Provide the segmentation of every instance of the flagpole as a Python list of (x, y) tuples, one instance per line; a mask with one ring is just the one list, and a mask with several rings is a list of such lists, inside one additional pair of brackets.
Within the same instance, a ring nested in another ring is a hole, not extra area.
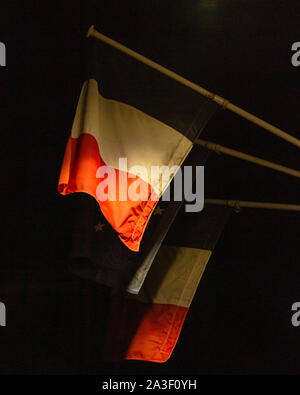
[(254, 163), (258, 165), (270, 168), (274, 170), (300, 178), (300, 171), (283, 166), (254, 156), (246, 154), (242, 152), (211, 142), (199, 139), (195, 140), (195, 144), (196, 144), (207, 148), (218, 153), (222, 153), (250, 162)]
[(295, 137), (272, 125), (259, 118), (252, 114), (233, 104), (229, 101), (205, 89), (157, 63), (130, 49), (118, 42), (104, 35), (96, 30), (92, 24), (88, 30), (86, 37), (93, 37), (98, 39), (145, 64), (162, 73), (197, 92), (210, 99), (227, 109), (233, 112), (279, 137), (300, 148), (300, 140)]
[(299, 211), (300, 211), (300, 205), (292, 204), (268, 203), (270, 202), (258, 202), (248, 201), (232, 200), (210, 199), (205, 199), (204, 202), (206, 204), (221, 205), (233, 208), (237, 210), (241, 207), (254, 208), (269, 209), (276, 210)]

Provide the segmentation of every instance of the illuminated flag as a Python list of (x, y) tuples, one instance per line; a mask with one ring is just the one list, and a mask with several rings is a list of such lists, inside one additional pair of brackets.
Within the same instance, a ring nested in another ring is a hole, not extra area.
[[(207, 99), (139, 62), (100, 42), (92, 42), (93, 51), (87, 58), (89, 72), (83, 85), (78, 103), (71, 133), (66, 148), (57, 190), (64, 195), (76, 192), (84, 192), (95, 198), (103, 214), (124, 244), (132, 251), (138, 251), (145, 229), (159, 199), (175, 173), (167, 181), (159, 174), (152, 174), (152, 166), (173, 168), (181, 165), (189, 153), (196, 139), (217, 107), (215, 103)], [(141, 173), (141, 167), (146, 171)]]
[[(126, 290), (133, 294), (138, 294), (156, 255), (181, 206), (186, 205), (181, 201), (165, 201), (161, 199), (155, 209), (148, 224), (138, 253), (130, 250), (122, 243), (99, 209), (97, 201), (85, 193), (70, 195), (74, 217), (72, 226), (73, 244), (69, 254), (70, 262), (69, 267), (73, 273), (85, 278), (119, 290)], [(207, 149), (195, 145), (183, 164), (190, 166), (194, 164), (204, 165), (210, 153)], [(193, 218), (194, 213), (188, 213)], [(197, 175), (193, 171), (194, 178)], [(171, 193), (174, 185), (171, 185)]]
[(113, 361), (124, 359), (131, 359), (158, 362), (165, 362), (171, 355), (179, 336), (187, 313), (207, 263), (214, 247), (227, 221), (229, 214), (229, 210), (223, 207), (207, 206), (202, 212), (192, 215), (182, 212), (178, 215), (166, 238), (165, 243), (160, 249), (155, 258), (150, 270), (138, 295), (132, 295), (124, 293), (113, 294), (109, 321), (105, 359)]

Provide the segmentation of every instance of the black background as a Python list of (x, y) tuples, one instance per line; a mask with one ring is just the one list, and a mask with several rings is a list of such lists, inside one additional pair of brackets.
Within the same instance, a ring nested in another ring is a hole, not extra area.
[[(0, 327), (0, 373), (19, 373), (176, 374), (300, 373), (300, 328), (291, 325), (291, 305), (300, 299), (300, 272), (299, 213), (245, 209), (232, 215), (210, 261), (193, 302), (174, 353), (166, 364), (125, 361), (115, 365), (101, 362), (100, 357), (109, 298), (107, 290), (74, 277), (67, 271), (65, 257), (71, 241), (73, 209), (77, 208), (71, 197), (60, 197), (56, 189), (61, 164), (82, 82), (84, 65), (83, 50), (87, 29), (92, 23), (100, 31), (120, 42), (300, 138), (299, 129), (300, 69), (291, 65), (291, 45), (300, 39), (300, 4), (298, 0), (246, 0), (75, 1), (11, 2), (1, 5), (0, 40), (7, 46), (7, 66), (0, 69), (1, 91), (0, 99), (2, 143), (1, 152), (3, 181), (1, 186), (3, 243), (0, 270), (0, 300), (7, 305), (7, 327)], [(212, 154), (205, 168), (205, 197), (215, 198), (299, 203), (299, 179), (221, 155)], [(219, 110), (209, 123), (206, 131), (219, 143), (299, 170), (299, 149), (230, 112)]]

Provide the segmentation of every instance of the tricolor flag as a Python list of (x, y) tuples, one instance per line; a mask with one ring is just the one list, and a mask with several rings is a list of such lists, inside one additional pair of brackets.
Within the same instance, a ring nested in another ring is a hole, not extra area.
[[(171, 179), (165, 182), (162, 176), (150, 177), (152, 166), (166, 166), (170, 168), (181, 166), (191, 149), (194, 141), (199, 135), (216, 108), (216, 104), (152, 69), (102, 43), (91, 41), (92, 52), (87, 55), (86, 61), (89, 71), (82, 87), (70, 136), (67, 143), (57, 190), (64, 195), (76, 192), (83, 192), (95, 198), (104, 216), (124, 244), (132, 251), (138, 251), (145, 229), (159, 199), (168, 186)], [(110, 168), (115, 176), (115, 194), (109, 195), (107, 199), (103, 199), (110, 187), (107, 175), (101, 171)], [(130, 191), (135, 191), (137, 199), (130, 198)], [(146, 168), (146, 175), (140, 173), (140, 167)]]
[(174, 222), (166, 238), (165, 243), (160, 249), (138, 295), (132, 295), (124, 293), (117, 293), (112, 296), (104, 359), (111, 361), (117, 361), (123, 359), (130, 359), (157, 362), (166, 362), (171, 355), (179, 336), (187, 313), (197, 288), (213, 249), (227, 221), (229, 214), (229, 209), (221, 207), (207, 206), (201, 213), (191, 215), (181, 212)]
[[(78, 193), (70, 196), (71, 201), (74, 212), (73, 226), (73, 244), (69, 254), (70, 262), (69, 267), (72, 272), (82, 277), (110, 287), (116, 290), (126, 290), (131, 293), (138, 294), (154, 259), (165, 237), (182, 205), (182, 201), (159, 201), (149, 221), (138, 253), (129, 250), (119, 239), (116, 233), (100, 211), (97, 201), (89, 195), (82, 193)], [(196, 164), (201, 165), (205, 164), (210, 152), (205, 148), (195, 145), (183, 164), (191, 166)], [(193, 218), (194, 213), (188, 213)], [(194, 178), (197, 173), (193, 172)]]

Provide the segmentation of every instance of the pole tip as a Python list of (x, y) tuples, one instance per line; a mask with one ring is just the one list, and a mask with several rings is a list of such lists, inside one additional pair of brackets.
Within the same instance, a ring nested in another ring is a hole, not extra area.
[(93, 35), (93, 33), (95, 29), (94, 30), (94, 25), (91, 25), (88, 30), (87, 34), (86, 35), (87, 38)]

